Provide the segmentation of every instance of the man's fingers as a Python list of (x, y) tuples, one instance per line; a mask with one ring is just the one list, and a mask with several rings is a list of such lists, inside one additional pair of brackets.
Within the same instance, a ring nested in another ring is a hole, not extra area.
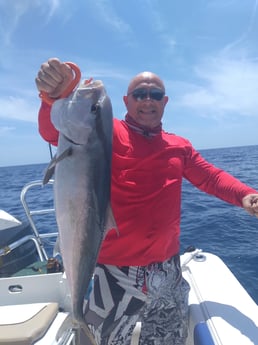
[(73, 78), (73, 73), (71, 67), (65, 63), (61, 62), (57, 59), (55, 58), (53, 58), (48, 60), (48, 64), (49, 68), (47, 69), (47, 73), (51, 74), (54, 80), (55, 79), (58, 83), (62, 83), (64, 79), (68, 79), (72, 80)]
[(43, 91), (49, 94), (49, 96), (54, 98), (58, 98), (62, 93), (69, 85), (73, 78), (73, 72), (70, 66), (66, 64), (61, 62), (58, 58), (50, 58), (47, 62), (42, 64), (37, 76), (35, 80), (37, 87), (39, 91)]

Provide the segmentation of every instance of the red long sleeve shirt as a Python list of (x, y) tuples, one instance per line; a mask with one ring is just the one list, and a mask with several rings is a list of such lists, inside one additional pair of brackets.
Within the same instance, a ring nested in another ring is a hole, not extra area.
[[(131, 129), (125, 121), (120, 121), (115, 119), (113, 133), (112, 179), (111, 186), (111, 205), (118, 228), (119, 234), (113, 229), (108, 232), (103, 242), (98, 261), (100, 263), (124, 266), (132, 266), (145, 265), (155, 262), (160, 262), (165, 260), (179, 252), (180, 219), (181, 209), (181, 193), (182, 179), (185, 178), (201, 190), (237, 206), (242, 206), (242, 198), (248, 194), (257, 192), (222, 170), (215, 167), (204, 160), (198, 152), (194, 149), (189, 141), (181, 137), (161, 131), (155, 136), (147, 137)], [(44, 103), (39, 112), (39, 130), (44, 139), (53, 144), (57, 144), (58, 134), (50, 121), (50, 107)]]

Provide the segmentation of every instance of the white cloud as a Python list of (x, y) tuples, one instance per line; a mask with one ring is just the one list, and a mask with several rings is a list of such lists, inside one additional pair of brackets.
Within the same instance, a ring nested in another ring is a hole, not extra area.
[(130, 25), (121, 19), (121, 18), (115, 10), (110, 1), (106, 0), (100, 0), (96, 1), (95, 0), (91, 1), (91, 4), (96, 7), (96, 12), (100, 21), (105, 23), (108, 24), (109, 28), (111, 28), (115, 31), (119, 33), (130, 33), (131, 31)]
[(49, 14), (48, 16), (49, 18), (53, 16), (60, 6), (60, 0), (49, 0), (49, 4), (50, 8)]
[(14, 119), (31, 122), (37, 122), (37, 118), (38, 108), (36, 105), (34, 106), (33, 102), (30, 101), (23, 98), (10, 96), (5, 98), (0, 98), (1, 109), (0, 110), (0, 118), (9, 119)]
[(16, 28), (18, 24), (20, 19), (27, 10), (28, 6), (28, 1), (22, 1), (16, 0), (7, 2), (3, 0), (1, 2), (0, 0), (1, 17), (0, 36), (2, 41), (5, 45), (9, 45), (11, 40), (11, 37)]
[(0, 0), (0, 35), (1, 45), (5, 46), (9, 46), (11, 43), (12, 37), (14, 33), (17, 29), (23, 16), (32, 9), (36, 8), (43, 11), (47, 14), (45, 17), (46, 22), (51, 18), (60, 6), (60, 0), (46, 0), (48, 1), (40, 0), (14, 0), (8, 1), (4, 0)]
[(11, 132), (15, 130), (15, 127), (7, 126), (4, 126), (0, 127), (0, 137), (5, 136), (5, 135), (10, 133)]
[(207, 59), (195, 68), (195, 75), (198, 79), (198, 84), (191, 85), (192, 90), (186, 91), (178, 101), (179, 105), (194, 109), (202, 110), (202, 114), (207, 113), (225, 114), (228, 112), (233, 112), (240, 115), (254, 116), (258, 116), (258, 61), (245, 59), (241, 60), (237, 60), (219, 57)]

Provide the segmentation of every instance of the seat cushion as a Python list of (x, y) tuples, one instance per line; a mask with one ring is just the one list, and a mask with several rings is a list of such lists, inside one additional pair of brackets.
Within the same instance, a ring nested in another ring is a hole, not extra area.
[(0, 345), (31, 345), (44, 336), (44, 335), (55, 318), (58, 312), (58, 303), (36, 303), (34, 304), (8, 306), (0, 306)]

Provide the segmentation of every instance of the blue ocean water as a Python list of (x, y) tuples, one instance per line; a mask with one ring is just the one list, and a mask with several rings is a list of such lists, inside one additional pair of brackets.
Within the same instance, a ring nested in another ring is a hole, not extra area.
[[(216, 198), (199, 191), (185, 180), (183, 184), (182, 201), (181, 244), (182, 253), (190, 244), (205, 251), (211, 252), (221, 257), (253, 298), (258, 305), (258, 218), (249, 216), (243, 209), (230, 205)], [(257, 172), (258, 160), (258, 146), (241, 147), (201, 150), (201, 154), (210, 162), (232, 174), (243, 182), (258, 190), (258, 176)], [(4, 167), (0, 167), (0, 208), (23, 220), (25, 215), (20, 199), (20, 193), (23, 186), (29, 182), (42, 179), (47, 164)], [(51, 187), (39, 187), (28, 193), (27, 199), (29, 206), (36, 210), (38, 203), (48, 208), (53, 207), (53, 192)], [(54, 216), (36, 218), (35, 221), (43, 232), (56, 231), (56, 225)]]

